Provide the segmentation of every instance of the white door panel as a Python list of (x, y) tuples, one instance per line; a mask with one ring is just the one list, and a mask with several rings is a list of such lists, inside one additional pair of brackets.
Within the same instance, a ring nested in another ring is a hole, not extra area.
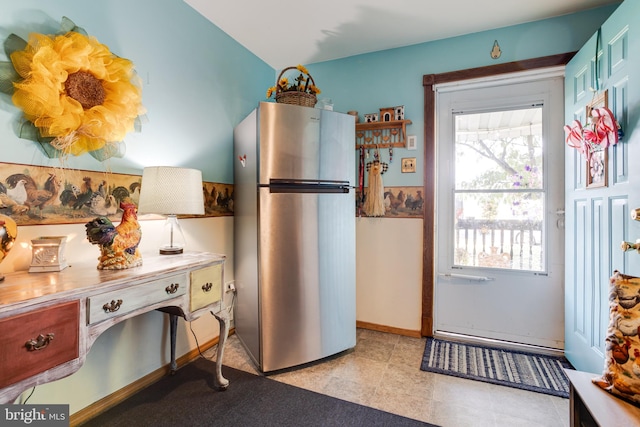
[(564, 186), (563, 181), (564, 147), (562, 130), (563, 102), (563, 80), (562, 69), (525, 77), (521, 74), (512, 80), (503, 77), (497, 82), (443, 88), (436, 94), (437, 122), (437, 211), (435, 311), (434, 318), (435, 332), (448, 332), (561, 349), (564, 345), (564, 230)]

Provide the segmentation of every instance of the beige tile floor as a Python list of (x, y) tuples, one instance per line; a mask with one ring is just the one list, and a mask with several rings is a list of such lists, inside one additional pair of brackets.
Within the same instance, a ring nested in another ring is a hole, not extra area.
[[(354, 350), (314, 365), (268, 376), (272, 379), (327, 395), (445, 427), (503, 427), (528, 426), (561, 427), (569, 425), (569, 400), (557, 397), (438, 374), (425, 372), (419, 369), (426, 340), (361, 329), (357, 330), (357, 345)], [(254, 373), (258, 373), (237, 337), (232, 335), (225, 346), (224, 365)], [(211, 350), (204, 355), (211, 357)]]

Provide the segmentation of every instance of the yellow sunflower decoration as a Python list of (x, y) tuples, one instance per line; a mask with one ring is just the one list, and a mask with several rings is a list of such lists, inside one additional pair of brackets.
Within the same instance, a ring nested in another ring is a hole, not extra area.
[(12, 102), (23, 111), (26, 120), (20, 128), (20, 137), (39, 142), (48, 156), (81, 155), (88, 152), (100, 161), (122, 153), (122, 142), (127, 133), (139, 129), (140, 123), (139, 116), (145, 112), (141, 102), (141, 89), (138, 85), (133, 63), (110, 52), (109, 48), (88, 35), (67, 18), (63, 18), (62, 26), (64, 31), (56, 35), (31, 34), (28, 43), (13, 33), (5, 43), (5, 49), (12, 62), (0, 64), (0, 90), (12, 95)]

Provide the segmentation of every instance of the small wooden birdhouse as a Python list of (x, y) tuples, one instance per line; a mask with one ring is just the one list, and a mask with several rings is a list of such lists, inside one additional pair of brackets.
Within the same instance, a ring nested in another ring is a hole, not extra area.
[(364, 114), (365, 122), (365, 123), (378, 122), (378, 113), (371, 113), (367, 114)]
[(404, 106), (396, 106), (395, 108), (394, 106), (395, 117), (394, 121), (395, 119), (397, 121), (404, 120)]
[(393, 121), (395, 116), (394, 112), (395, 108), (393, 107), (389, 107), (391, 108), (381, 108), (380, 111), (380, 121), (385, 122)]

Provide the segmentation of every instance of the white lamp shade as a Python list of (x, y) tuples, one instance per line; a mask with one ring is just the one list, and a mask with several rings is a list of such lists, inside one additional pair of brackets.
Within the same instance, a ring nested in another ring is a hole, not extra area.
[(146, 167), (143, 171), (138, 210), (138, 214), (186, 215), (204, 215), (204, 204), (202, 174), (200, 170), (185, 168), (161, 166), (159, 167)]

